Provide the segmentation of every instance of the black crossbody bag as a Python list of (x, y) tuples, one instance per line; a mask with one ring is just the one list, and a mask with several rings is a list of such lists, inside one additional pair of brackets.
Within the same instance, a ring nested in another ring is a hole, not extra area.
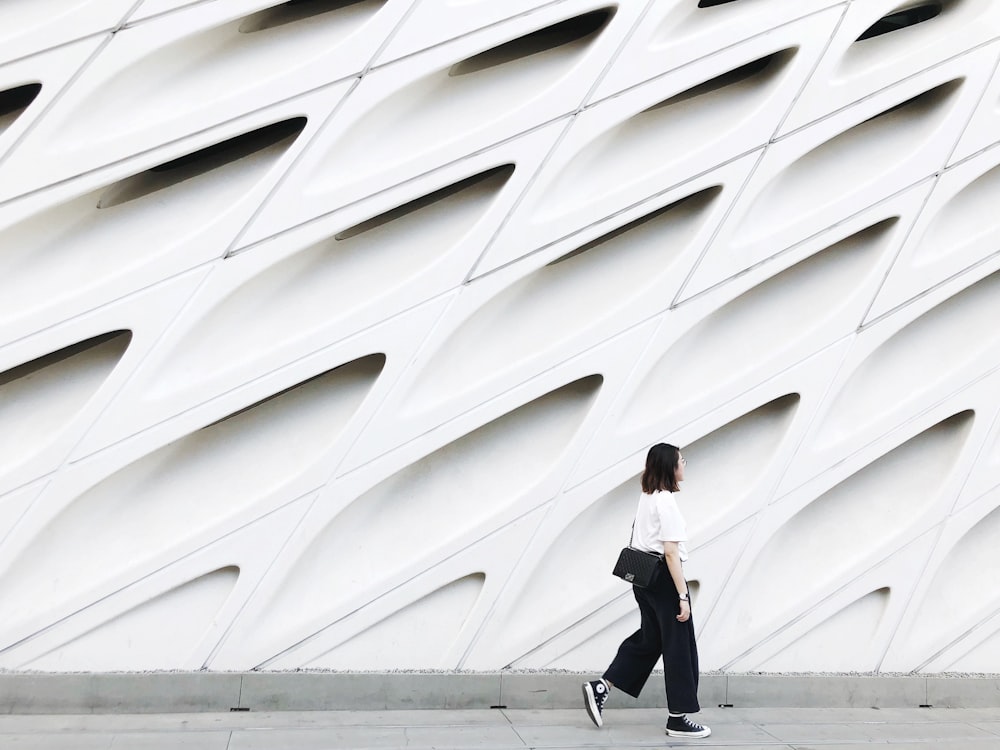
[(656, 576), (658, 562), (661, 558), (661, 555), (636, 549), (631, 546), (634, 536), (634, 521), (630, 537), (629, 546), (622, 549), (612, 574), (637, 587), (646, 588), (652, 584)]

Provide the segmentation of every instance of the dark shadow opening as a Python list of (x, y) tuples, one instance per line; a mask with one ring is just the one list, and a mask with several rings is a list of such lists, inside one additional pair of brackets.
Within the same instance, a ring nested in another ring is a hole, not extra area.
[(715, 7), (737, 1), (735, 0), (699, 0), (698, 4), (698, 8), (706, 8)]
[(692, 606), (700, 591), (700, 582), (696, 579), (692, 579), (687, 581), (690, 602)]
[(276, 144), (287, 138), (298, 135), (304, 128), (307, 121), (305, 117), (299, 117), (269, 125), (254, 131), (240, 135), (154, 167), (149, 171), (164, 172), (181, 169), (197, 164), (208, 169), (199, 169), (204, 172), (214, 168), (213, 163), (229, 163)]
[(9, 127), (13, 125), (36, 98), (41, 89), (41, 84), (33, 83), (19, 86), (0, 92), (0, 134), (4, 133)]
[(200, 430), (206, 430), (252, 410), (262, 405), (279, 398), (297, 389), (307, 385), (338, 370), (357, 369), (362, 371), (373, 370), (375, 378), (381, 374), (387, 360), (386, 355), (382, 353), (377, 353), (364, 356), (340, 365), (308, 378), (227, 415), (205, 426)]
[(860, 35), (856, 41), (861, 41), (883, 35), (927, 21), (939, 15), (943, 9), (943, 4), (938, 2), (920, 5), (895, 12), (883, 17)]
[(932, 110), (943, 104), (963, 83), (965, 79), (958, 79), (945, 83), (893, 106), (888, 109), (873, 116), (862, 122), (859, 126), (879, 119), (903, 109), (911, 110), (911, 116), (918, 117), (928, 114)]
[(76, 343), (54, 352), (35, 359), (6, 371), (0, 374), (0, 387), (17, 380), (31, 376), (46, 368), (50, 367), (82, 353), (113, 341), (114, 359), (120, 359), (129, 346), (132, 336), (132, 332), (128, 330), (117, 330)]
[(713, 186), (678, 200), (632, 221), (585, 244), (549, 262), (547, 268), (571, 259), (596, 248), (622, 235), (664, 215), (684, 207), (687, 212), (699, 213), (705, 210), (709, 205), (722, 191), (722, 186)]
[(494, 184), (482, 187), (498, 192), (514, 172), (514, 164), (499, 166), (475, 175), (408, 202), (347, 229), (335, 235), (336, 240), (346, 240), (377, 228), (436, 203), (481, 183), (490, 181)]
[(765, 296), (790, 285), (800, 283), (804, 274), (821, 275), (823, 268), (850, 262), (852, 257), (865, 256), (876, 260), (883, 252), (891, 232), (898, 226), (899, 216), (892, 216), (876, 222), (830, 244), (800, 260), (780, 272), (740, 295), (739, 300), (749, 300), (761, 295)]
[(291, 145), (305, 127), (308, 118), (298, 117), (266, 126), (207, 147), (164, 163), (114, 184), (102, 193), (97, 205), (99, 209), (111, 208), (164, 189), (280, 144), (286, 148)]
[(372, 9), (372, 15), (384, 6), (385, 0), (376, 3), (371, 0), (289, 0), (284, 3), (258, 12), (246, 17), (237, 29), (241, 33), (253, 33), (279, 27), (325, 14), (336, 12), (355, 5), (370, 4), (377, 6)]
[(693, 99), (754, 78), (760, 78), (755, 83), (762, 85), (768, 82), (781, 72), (797, 52), (797, 48), (791, 48), (774, 53), (741, 66), (718, 76), (648, 108), (645, 112), (653, 111)]
[(866, 227), (831, 245), (827, 250), (853, 242), (858, 241), (870, 244), (881, 241), (883, 237), (897, 225), (900, 219), (900, 216), (891, 216)]
[(26, 109), (37, 96), (41, 89), (41, 84), (37, 83), (23, 85), (0, 92), (0, 119), (13, 113), (18, 115)]
[(604, 8), (557, 23), (478, 54), (452, 66), (449, 71), (449, 76), (459, 76), (474, 73), (521, 59), (597, 35), (607, 24), (615, 13), (615, 8)]

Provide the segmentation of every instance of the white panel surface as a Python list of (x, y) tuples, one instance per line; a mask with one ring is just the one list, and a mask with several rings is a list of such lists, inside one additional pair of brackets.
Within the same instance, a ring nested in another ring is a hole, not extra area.
[(90, 36), (99, 37), (105, 41), (110, 40), (110, 33), (120, 27), (135, 0), (9, 0), (0, 7), (0, 62), (6, 62), (49, 49)]
[(658, 440), (682, 445), (690, 463), (680, 502), (692, 533), (689, 565), (703, 668), (727, 671), (980, 672), (1000, 670), (1000, 327), (1000, 4), (976, 0), (733, 0), (716, 4), (687, 0), (8, 0), (0, 5), (0, 602), (0, 668), (12, 670), (602, 669), (637, 621), (631, 594), (609, 571), (630, 527), (644, 454)]

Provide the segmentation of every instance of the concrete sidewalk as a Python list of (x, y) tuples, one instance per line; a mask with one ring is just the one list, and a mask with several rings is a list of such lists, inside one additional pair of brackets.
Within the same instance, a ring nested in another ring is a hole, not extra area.
[(934, 748), (938, 750), (1000, 750), (1000, 709), (918, 709), (706, 708), (697, 719), (713, 728), (713, 736), (702, 740), (677, 740), (664, 736), (665, 711), (658, 709), (607, 709), (604, 729), (595, 729), (582, 709), (556, 709), (264, 712), (122, 715), (0, 715), (0, 747), (54, 750), (171, 750), (178, 748), (205, 750), (309, 750), (381, 748), (636, 748), (695, 745), (705, 748), (779, 748), (843, 750), (870, 743), (892, 748)]

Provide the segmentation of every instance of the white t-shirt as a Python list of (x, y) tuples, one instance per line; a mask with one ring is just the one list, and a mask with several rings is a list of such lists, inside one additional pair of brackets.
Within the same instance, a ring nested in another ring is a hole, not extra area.
[(636, 515), (632, 546), (645, 551), (663, 554), (663, 541), (678, 542), (679, 555), (682, 562), (689, 559), (685, 543), (688, 539), (685, 521), (672, 494), (668, 491), (658, 491), (651, 494), (641, 493)]

